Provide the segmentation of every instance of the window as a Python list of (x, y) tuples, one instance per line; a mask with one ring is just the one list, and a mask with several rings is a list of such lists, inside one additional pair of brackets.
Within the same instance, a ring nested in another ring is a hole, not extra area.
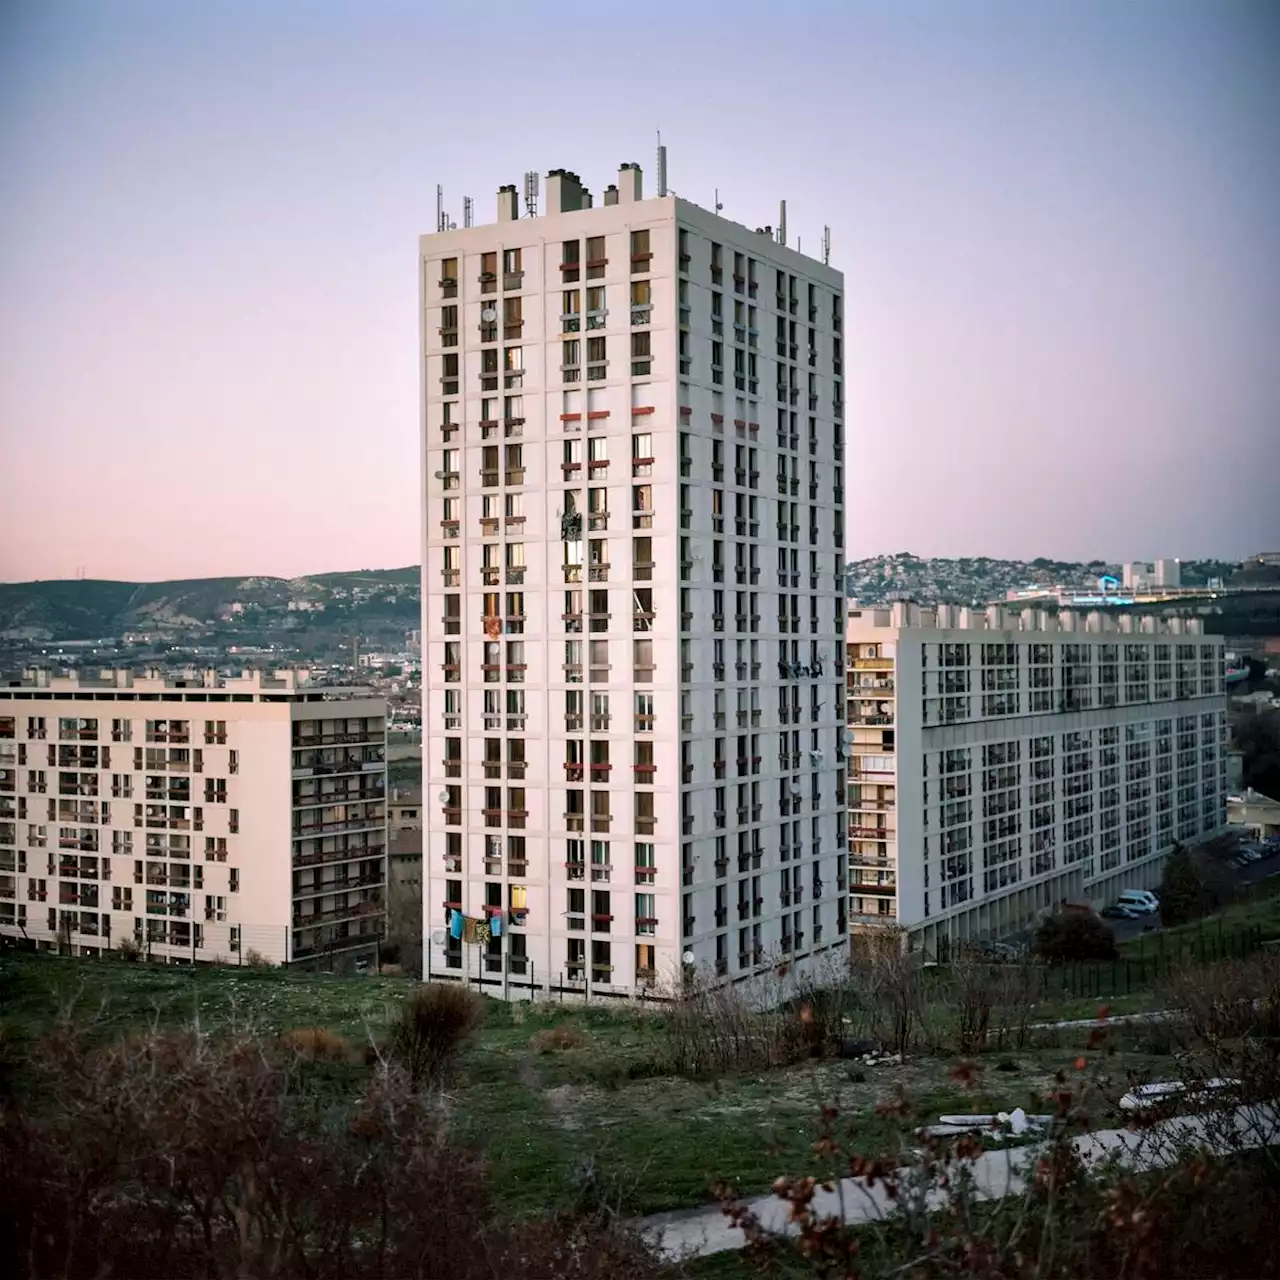
[(651, 370), (651, 334), (647, 331), (640, 331), (631, 333), (631, 376), (639, 376), (648, 375)]
[(563, 381), (568, 382), (579, 381), (581, 376), (581, 341), (577, 339), (562, 341), (562, 361)]
[(442, 371), (440, 379), (443, 395), (458, 395), (459, 359), (457, 353), (447, 353), (442, 358)]
[(441, 259), (439, 283), (444, 297), (448, 298), (457, 296), (458, 270), (458, 261), (456, 257)]
[[(580, 279), (581, 243), (577, 240), (562, 242), (561, 266), (562, 278), (565, 283), (572, 283)], [(566, 306), (566, 314), (572, 309)]]
[[(520, 282), (523, 275), (522, 264), (522, 249), (516, 248), (504, 250), (503, 255), (503, 262), (504, 288), (519, 287)], [(512, 277), (517, 277), (513, 281)]]
[(634, 705), (634, 729), (638, 732), (649, 732), (653, 731), (655, 720), (655, 702), (653, 693), (636, 693)]
[(562, 295), (562, 331), (567, 332), (576, 332), (580, 330), (581, 323), (580, 310), (581, 295), (580, 290), (565, 290)]
[(647, 228), (631, 232), (630, 240), (631, 248), (631, 273), (649, 272), (652, 255), (650, 251), (650, 232)]
[(518, 296), (504, 299), (503, 308), (504, 340), (517, 339), (522, 338), (522, 298)]
[(601, 380), (606, 377), (607, 367), (607, 356), (606, 339), (602, 337), (588, 338), (587, 344), (588, 380)]
[(633, 639), (633, 683), (638, 684), (652, 684), (654, 673), (654, 650), (652, 638)]
[(605, 255), (605, 240), (604, 236), (588, 237), (586, 244), (586, 257), (587, 279), (603, 278), (608, 259)]

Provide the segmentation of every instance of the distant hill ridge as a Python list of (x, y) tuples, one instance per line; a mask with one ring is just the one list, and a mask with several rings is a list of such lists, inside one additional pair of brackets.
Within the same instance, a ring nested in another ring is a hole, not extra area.
[(332, 608), (356, 599), (405, 602), (418, 600), (419, 568), (411, 567), (326, 573), (287, 579), (262, 575), (189, 579), (147, 583), (89, 579), (55, 580), (0, 584), (0, 638), (60, 641), (114, 637), (130, 631), (175, 630), (216, 624), (234, 605), (265, 617), (288, 611), (290, 602), (308, 602)]
[[(325, 573), (289, 578), (258, 575), (190, 579), (148, 583), (85, 579), (0, 584), (0, 639), (60, 642), (118, 637), (130, 632), (167, 634), (217, 626), (231, 616), (269, 626), (290, 617), (334, 622), (376, 622), (388, 628), (417, 626), (420, 568), (413, 566)], [(902, 552), (854, 561), (845, 566), (849, 594), (864, 600), (908, 598), (962, 601), (1000, 599), (1008, 589), (1039, 583), (1092, 585), (1102, 573), (1119, 574), (1121, 566), (1100, 561), (1072, 562), (1040, 558), (1022, 561), (985, 557), (923, 558)], [(1205, 584), (1211, 576), (1229, 578), (1242, 567), (1229, 561), (1182, 561), (1183, 582)], [(298, 610), (303, 605), (313, 606), (315, 614)]]

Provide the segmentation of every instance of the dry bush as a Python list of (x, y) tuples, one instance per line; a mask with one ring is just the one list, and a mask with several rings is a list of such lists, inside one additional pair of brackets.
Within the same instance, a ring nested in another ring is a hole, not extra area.
[(952, 995), (958, 1017), (956, 1035), (956, 1051), (962, 1055), (979, 1054), (986, 1046), (993, 1010), (996, 1000), (994, 966), (978, 962), (965, 955), (951, 965)]
[(343, 1036), (326, 1028), (301, 1028), (286, 1032), (279, 1039), (281, 1047), (295, 1054), (304, 1061), (341, 1063), (354, 1060), (352, 1046)]
[(255, 949), (251, 948), (244, 955), (244, 963), (249, 967), (259, 969), (273, 967), (272, 962)]
[(906, 950), (904, 931), (896, 928), (860, 930), (851, 940), (849, 973), (855, 992), (871, 1013), (871, 1031), (875, 1038), (896, 1053), (907, 1054), (920, 1032), (925, 1031), (922, 953)]
[(1182, 1011), (1189, 1030), (1200, 1041), (1211, 1042), (1251, 1035), (1274, 1037), (1280, 1034), (1280, 954), (1261, 952), (1245, 959), (1224, 961), (1209, 965), (1200, 965), (1186, 959), (1171, 971), (1164, 986), (1168, 1007)]
[[(1170, 1276), (1243, 1280), (1280, 1274), (1280, 1239), (1272, 1228), (1280, 1180), (1266, 1147), (1241, 1158), (1242, 1144), (1169, 1151), (1168, 1129), (1138, 1127), (1134, 1142), (1154, 1155), (1143, 1173), (1117, 1162), (1084, 1163), (1075, 1140), (1096, 1124), (1105, 1100), (1105, 1077), (1092, 1074), (1081, 1058), (1073, 1070), (1060, 1071), (1048, 1108), (1055, 1118), (1048, 1142), (1029, 1159), (1024, 1193), (988, 1200), (973, 1177), (975, 1161), (1006, 1158), (998, 1153), (985, 1154), (979, 1135), (944, 1138), (919, 1137), (913, 1154), (866, 1156), (854, 1122), (844, 1127), (835, 1108), (824, 1108), (813, 1175), (781, 1176), (773, 1186), (790, 1225), (790, 1236), (769, 1232), (754, 1211), (722, 1186), (723, 1211), (747, 1236), (744, 1269), (773, 1277), (857, 1277), (861, 1280), (1068, 1280), (1099, 1275), (1121, 1280), (1160, 1280)], [(841, 1184), (839, 1198), (823, 1196), (826, 1180), (844, 1175), (864, 1180), (861, 1185)], [(1105, 1050), (1106, 1033), (1100, 1029), (1091, 1036), (1091, 1050)], [(956, 1076), (972, 1081), (974, 1073), (962, 1068)]]
[(405, 1071), (414, 1087), (437, 1082), (442, 1078), (451, 1061), (466, 1040), (482, 1023), (484, 1010), (482, 999), (466, 986), (452, 983), (428, 983), (409, 991), (391, 1024), (387, 1047), (391, 1055)]
[(697, 974), (670, 990), (661, 1015), (665, 1032), (667, 1067), (673, 1074), (698, 1077), (761, 1069), (794, 1061), (809, 1053), (804, 1010), (786, 986), (784, 973), (759, 976), (754, 982), (728, 985)]
[(0, 1233), (12, 1276), (27, 1278), (164, 1277), (170, 1280), (486, 1280), (510, 1277), (655, 1280), (664, 1273), (641, 1238), (607, 1217), (559, 1218), (516, 1228), (497, 1215), (479, 1156), (451, 1140), (432, 1097), (415, 1090), (402, 1070), (381, 1064), (335, 1124), (332, 1096), (308, 1091), (307, 1076), (279, 1043), (237, 1033), (216, 1039), (196, 1030), (148, 1034), (98, 1049), (81, 1030), (67, 1025), (32, 1055), (40, 1106), (36, 1114), (9, 1113), (0, 1129)]
[(571, 1026), (561, 1025), (537, 1031), (529, 1040), (529, 1049), (541, 1054), (582, 1048), (587, 1044), (588, 1038), (580, 1029)]

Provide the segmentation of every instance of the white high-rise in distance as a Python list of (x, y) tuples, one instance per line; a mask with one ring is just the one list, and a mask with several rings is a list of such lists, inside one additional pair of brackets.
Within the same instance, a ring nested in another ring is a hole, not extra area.
[(783, 960), (800, 967), (847, 939), (842, 701), (844, 602), (843, 287), (841, 273), (780, 244), (768, 228), (753, 231), (669, 194), (644, 200), (640, 167), (626, 164), (597, 208), (575, 174), (556, 169), (545, 178), (543, 215), (522, 217), (516, 186), (499, 190), (497, 223), (422, 236), (419, 257), (422, 335), (424, 782), (428, 805), (424, 885), (425, 974), (481, 981), (495, 995), (551, 990), (625, 995), (677, 976), (684, 965), (732, 981)]

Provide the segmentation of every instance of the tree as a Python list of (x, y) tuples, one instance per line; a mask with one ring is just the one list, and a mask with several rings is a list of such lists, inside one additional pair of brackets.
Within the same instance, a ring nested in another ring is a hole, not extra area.
[(1176, 926), (1197, 918), (1203, 914), (1205, 906), (1203, 887), (1190, 853), (1180, 844), (1175, 844), (1165, 864), (1158, 892), (1161, 921), (1165, 926)]
[(1093, 960), (1115, 960), (1119, 955), (1113, 934), (1102, 919), (1092, 913), (1070, 912), (1046, 918), (1037, 930), (1034, 945), (1035, 953), (1049, 963), (1056, 964)]

